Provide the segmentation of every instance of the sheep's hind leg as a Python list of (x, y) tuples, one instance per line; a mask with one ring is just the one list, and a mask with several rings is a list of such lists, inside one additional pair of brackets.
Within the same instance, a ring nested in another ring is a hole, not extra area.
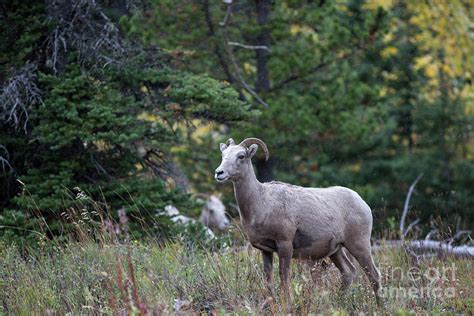
[(273, 259), (273, 252), (264, 250), (262, 250), (263, 265), (266, 283), (269, 288), (272, 281), (272, 277)]
[(355, 271), (356, 271), (354, 266), (346, 255), (342, 248), (339, 248), (334, 254), (330, 256), (330, 258), (342, 274), (342, 284), (341, 289), (344, 291), (351, 285), (354, 279), (355, 275)]
[(380, 288), (381, 288), (380, 281), (380, 273), (375, 264), (372, 257), (371, 253), (371, 249), (370, 240), (362, 244), (354, 243), (345, 245), (348, 250), (355, 258), (359, 263), (362, 268), (366, 274), (369, 280), (372, 285), (377, 302), (377, 304), (381, 305)]

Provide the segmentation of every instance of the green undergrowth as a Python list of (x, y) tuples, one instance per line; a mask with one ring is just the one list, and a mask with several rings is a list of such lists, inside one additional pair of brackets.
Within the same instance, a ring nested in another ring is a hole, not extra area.
[(267, 290), (263, 277), (260, 254), (256, 250), (245, 247), (234, 247), (211, 251), (177, 241), (159, 245), (154, 240), (119, 243), (110, 238), (105, 238), (99, 242), (93, 239), (54, 245), (50, 243), (26, 250), (3, 244), (0, 248), (0, 314), (62, 314), (66, 313), (81, 314), (158, 314), (188, 313), (287, 314), (330, 314), (334, 315), (363, 314), (465, 314), (474, 309), (472, 267), (472, 261), (465, 259), (430, 257), (414, 263), (402, 249), (385, 249), (375, 253), (375, 259), (381, 271), (384, 290), (384, 308), (378, 308), (367, 280), (359, 270), (358, 279), (346, 294), (341, 294), (339, 288), (339, 275), (333, 264), (324, 269), (318, 264), (319, 281), (313, 282), (310, 263), (296, 262), (292, 265), (291, 302), (286, 301), (279, 289), (277, 261), (274, 271), (274, 284)]

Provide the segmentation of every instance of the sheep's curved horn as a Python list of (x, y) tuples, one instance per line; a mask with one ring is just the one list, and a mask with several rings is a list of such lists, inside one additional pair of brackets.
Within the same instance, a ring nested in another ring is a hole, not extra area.
[(261, 140), (257, 138), (247, 138), (243, 140), (239, 145), (247, 147), (252, 144), (256, 144), (260, 145), (265, 153), (266, 161), (268, 161), (269, 157), (269, 151), (265, 143)]
[(226, 143), (227, 146), (234, 145), (235, 143), (233, 139), (231, 138), (229, 138)]

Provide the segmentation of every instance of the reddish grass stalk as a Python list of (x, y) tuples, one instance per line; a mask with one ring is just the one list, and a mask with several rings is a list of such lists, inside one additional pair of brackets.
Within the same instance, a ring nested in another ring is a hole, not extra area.
[(116, 315), (118, 314), (117, 310), (117, 306), (115, 297), (113, 291), (113, 289), (111, 283), (109, 278), (108, 280), (107, 278), (106, 283), (107, 290), (109, 294), (108, 298), (109, 304), (111, 308), (114, 315)]
[(123, 303), (124, 302), (128, 312), (129, 314), (131, 311), (131, 307), (130, 302), (128, 298), (128, 291), (127, 284), (124, 282), (123, 277), (123, 272), (121, 267), (119, 258), (117, 256), (116, 261), (117, 281), (118, 286), (120, 290), (122, 298)]
[(141, 315), (145, 315), (147, 311), (145, 305), (141, 303), (139, 297), (138, 292), (138, 288), (136, 282), (133, 263), (132, 261), (131, 254), (131, 250), (130, 245), (128, 245), (127, 260), (128, 261), (129, 275), (131, 282), (132, 293), (132, 297), (135, 303), (139, 310), (139, 314)]

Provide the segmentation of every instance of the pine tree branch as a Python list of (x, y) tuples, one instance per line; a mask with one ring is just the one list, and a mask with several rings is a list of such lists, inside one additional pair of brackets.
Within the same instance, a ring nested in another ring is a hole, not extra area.
[[(353, 50), (349, 53), (346, 53), (339, 57), (335, 58), (331, 60), (325, 60), (321, 61), (318, 65), (314, 66), (304, 73), (300, 74), (294, 74), (274, 85), (269, 91), (274, 91), (282, 88), (286, 85), (294, 81), (302, 79), (316, 73), (321, 70), (330, 65), (344, 60), (349, 58), (353, 56), (358, 52), (366, 48), (374, 42), (376, 33), (379, 31), (380, 27), (381, 19), (381, 15), (377, 15), (375, 23), (369, 31), (369, 36), (366, 42), (360, 44), (355, 47), (357, 48)], [(324, 1), (320, 1), (320, 7), (324, 5)]]
[(307, 72), (299, 74), (294, 74), (274, 85), (273, 86), (270, 90), (271, 91), (275, 91), (280, 89), (290, 83), (307, 77), (318, 72), (319, 71), (332, 64), (342, 61), (351, 57), (358, 51), (354, 50), (350, 53), (348, 53), (344, 54), (340, 57), (329, 60), (322, 61), (317, 65), (309, 69)]

